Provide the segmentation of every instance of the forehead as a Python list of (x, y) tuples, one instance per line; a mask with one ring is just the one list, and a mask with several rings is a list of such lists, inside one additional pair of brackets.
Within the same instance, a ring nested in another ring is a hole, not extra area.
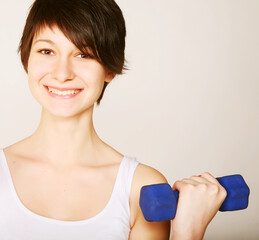
[(34, 42), (42, 38), (52, 39), (54, 40), (63, 39), (63, 40), (65, 39), (69, 41), (70, 41), (64, 34), (57, 26), (51, 26), (53, 27), (47, 26), (41, 26), (43, 27), (39, 27), (39, 28), (35, 33), (33, 38), (33, 42)]

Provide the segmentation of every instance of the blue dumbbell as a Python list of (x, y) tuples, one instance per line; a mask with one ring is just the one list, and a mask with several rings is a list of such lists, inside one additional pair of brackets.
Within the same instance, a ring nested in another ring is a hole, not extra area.
[[(144, 217), (147, 221), (154, 221), (156, 222), (174, 219), (176, 212), (176, 210), (179, 193), (177, 190), (173, 191), (170, 185), (166, 183), (156, 184), (143, 186), (141, 190), (140, 197), (140, 207), (143, 213)], [(225, 200), (221, 206), (219, 210), (222, 211), (230, 211), (239, 210), (247, 208), (248, 204), (248, 200), (250, 192), (249, 188), (241, 175), (232, 175), (223, 177), (217, 179), (221, 185), (225, 188), (227, 192), (227, 196)]]

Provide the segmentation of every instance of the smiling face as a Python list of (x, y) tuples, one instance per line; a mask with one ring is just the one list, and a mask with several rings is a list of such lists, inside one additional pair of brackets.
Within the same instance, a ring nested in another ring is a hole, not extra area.
[(29, 86), (33, 96), (41, 104), (43, 108), (47, 110), (54, 115), (62, 116), (64, 117), (74, 115), (93, 108), (103, 89), (104, 82), (109, 82), (113, 79), (114, 75), (106, 70), (98, 61), (79, 51), (76, 47), (62, 32), (59, 28), (54, 26), (51, 30), (49, 27), (42, 28), (36, 36), (35, 34), (32, 44), (28, 64), (28, 76)]

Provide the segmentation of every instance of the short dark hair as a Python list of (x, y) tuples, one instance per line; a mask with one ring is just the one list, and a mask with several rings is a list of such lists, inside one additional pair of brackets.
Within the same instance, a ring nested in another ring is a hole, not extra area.
[[(89, 55), (89, 49), (93, 57), (98, 61), (109, 71), (115, 74), (122, 74), (125, 69), (125, 57), (124, 53), (125, 47), (125, 40), (126, 34), (125, 21), (121, 10), (114, 0), (36, 0), (32, 5), (29, 12), (20, 42), (18, 51), (21, 55), (21, 61), (26, 72), (28, 72), (28, 61), (34, 36), (43, 28), (57, 26), (70, 41), (81, 51)], [(101, 99), (108, 84), (109, 83), (105, 82), (102, 92), (96, 103), (100, 104)]]

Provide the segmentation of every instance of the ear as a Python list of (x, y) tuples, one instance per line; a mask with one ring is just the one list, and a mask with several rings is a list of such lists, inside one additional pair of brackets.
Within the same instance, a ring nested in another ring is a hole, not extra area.
[(106, 73), (105, 83), (106, 82), (111, 82), (114, 78), (116, 75), (116, 74), (112, 72), (107, 70)]

